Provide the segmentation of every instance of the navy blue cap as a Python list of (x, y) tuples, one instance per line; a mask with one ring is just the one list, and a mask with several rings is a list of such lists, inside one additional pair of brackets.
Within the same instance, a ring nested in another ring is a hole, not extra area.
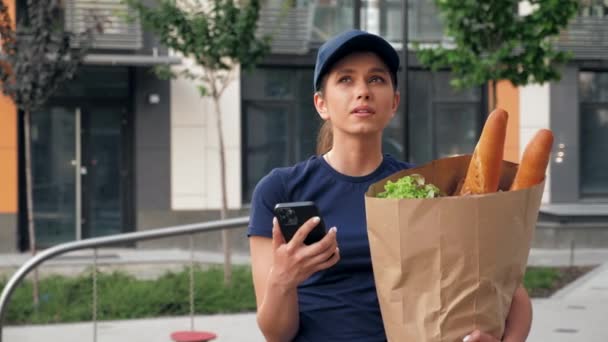
[(350, 53), (361, 51), (367, 51), (376, 53), (383, 61), (387, 66), (392, 74), (396, 76), (399, 66), (399, 56), (393, 47), (384, 39), (376, 35), (363, 31), (354, 29), (342, 33), (325, 42), (318, 50), (314, 74), (314, 91), (319, 90), (320, 83), (323, 77), (331, 68), (335, 63)]

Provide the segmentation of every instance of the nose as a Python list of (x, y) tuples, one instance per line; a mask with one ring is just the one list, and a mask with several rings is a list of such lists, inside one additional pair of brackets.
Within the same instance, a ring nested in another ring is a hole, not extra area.
[(359, 82), (359, 83), (356, 89), (357, 99), (362, 99), (369, 100), (370, 98), (370, 93), (369, 88), (367, 82)]

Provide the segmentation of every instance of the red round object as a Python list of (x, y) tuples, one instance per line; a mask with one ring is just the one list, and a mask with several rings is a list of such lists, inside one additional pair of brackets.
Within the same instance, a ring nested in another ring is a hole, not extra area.
[(218, 336), (210, 332), (192, 331), (179, 331), (171, 334), (171, 339), (176, 342), (203, 342), (210, 341), (216, 338)]

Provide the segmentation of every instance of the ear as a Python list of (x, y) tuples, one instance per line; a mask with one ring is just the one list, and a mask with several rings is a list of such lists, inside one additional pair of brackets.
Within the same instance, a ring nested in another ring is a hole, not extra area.
[(400, 102), (400, 93), (399, 91), (395, 91), (393, 101), (392, 109), (392, 113), (391, 117), (393, 117), (395, 114), (399, 106)]
[(324, 120), (328, 120), (329, 116), (327, 112), (327, 104), (325, 100), (319, 92), (315, 92), (314, 97), (314, 104), (317, 111), (320, 117)]

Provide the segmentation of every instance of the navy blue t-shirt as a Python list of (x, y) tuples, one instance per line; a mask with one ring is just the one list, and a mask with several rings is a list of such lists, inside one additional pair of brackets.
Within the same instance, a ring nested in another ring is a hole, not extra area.
[(386, 341), (385, 334), (375, 288), (366, 225), (364, 195), (370, 185), (396, 172), (411, 167), (406, 163), (398, 161), (389, 155), (385, 155), (381, 164), (375, 171), (368, 175), (360, 177), (347, 176), (335, 171), (321, 156), (314, 156), (291, 167), (274, 169), (257, 184), (253, 194), (248, 235), (272, 237), (272, 228), (273, 208), (277, 202), (314, 201), (328, 229), (337, 226), (337, 237), (341, 260), (331, 268), (315, 273), (298, 287), (298, 295), (300, 315), (300, 324), (298, 333), (294, 341)]

